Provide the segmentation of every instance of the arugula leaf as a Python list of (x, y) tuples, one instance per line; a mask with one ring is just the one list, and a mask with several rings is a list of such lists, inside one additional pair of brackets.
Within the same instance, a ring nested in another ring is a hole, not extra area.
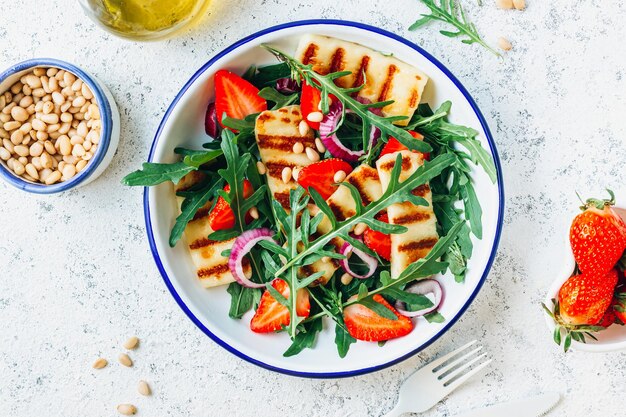
[(283, 354), (283, 356), (288, 357), (296, 355), (303, 351), (306, 348), (311, 348), (314, 346), (317, 334), (323, 329), (322, 321), (322, 317), (320, 317), (302, 325), (303, 329), (300, 330), (293, 341), (291, 346)]
[(189, 190), (179, 194), (184, 195), (185, 198), (181, 206), (181, 214), (177, 217), (170, 234), (169, 243), (170, 247), (174, 247), (181, 237), (187, 225), (193, 218), (198, 210), (206, 204), (216, 193), (222, 187), (222, 181), (217, 181), (213, 180), (200, 185), (199, 188), (194, 187)]
[(184, 158), (183, 163), (188, 166), (197, 168), (218, 158), (223, 155), (222, 150), (209, 150), (207, 151), (201, 151), (191, 154), (187, 154)]
[(295, 103), (298, 99), (299, 95), (296, 93), (287, 96), (283, 94), (278, 91), (273, 87), (265, 87), (259, 91), (258, 95), (263, 98), (274, 103), (274, 105), (270, 110), (276, 110), (290, 105)]
[(356, 339), (349, 334), (345, 328), (345, 323), (344, 325), (343, 320), (341, 317), (341, 325), (336, 323), (335, 330), (335, 343), (337, 347), (338, 353), (341, 358), (343, 358), (347, 355), (349, 348), (351, 344), (356, 343)]
[(424, 316), (426, 320), (430, 323), (444, 323), (446, 319), (445, 318), (445, 317), (435, 310), (434, 312), (429, 313)]
[(162, 163), (143, 163), (141, 169), (127, 175), (122, 179), (121, 184), (129, 186), (153, 186), (168, 181), (170, 181), (176, 184), (187, 174), (197, 169), (197, 167), (187, 165), (183, 162), (179, 162), (170, 164)]
[(248, 79), (255, 86), (260, 89), (267, 86), (274, 86), (277, 80), (281, 78), (290, 77), (291, 71), (287, 65), (283, 63), (279, 63), (278, 64), (274, 64), (256, 68), (253, 76)]
[(392, 320), (398, 320), (398, 317), (386, 306), (376, 301), (369, 297), (365, 297), (360, 300), (358, 300), (358, 304), (360, 304), (366, 307), (374, 312), (378, 315), (384, 318)]
[(470, 44), (477, 43), (500, 58), (502, 56), (484, 41), (479, 34), (475, 26), (467, 17), (460, 3), (454, 0), (439, 0), (439, 4), (434, 0), (422, 0), (420, 1), (430, 9), (431, 14), (422, 14), (420, 18), (409, 27), (410, 32), (422, 27), (431, 21), (440, 21), (448, 24), (455, 28), (455, 32), (443, 30), (439, 30), (442, 35), (453, 38), (462, 36), (466, 38), (461, 41), (465, 44)]
[(234, 319), (240, 319), (245, 313), (251, 309), (262, 293), (257, 289), (244, 287), (234, 281), (228, 286), (227, 291), (231, 296), (231, 302), (229, 312), (229, 316)]

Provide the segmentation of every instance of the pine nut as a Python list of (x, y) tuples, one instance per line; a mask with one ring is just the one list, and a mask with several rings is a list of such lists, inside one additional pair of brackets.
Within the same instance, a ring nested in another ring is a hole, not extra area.
[(40, 162), (43, 168), (45, 169), (49, 169), (53, 167), (53, 159), (48, 153), (44, 152), (40, 157)]
[(307, 133), (308, 135), (310, 129), (308, 124), (307, 124), (305, 120), (301, 120), (298, 126), (299, 132), (301, 136), (307, 136)]
[(256, 166), (257, 166), (257, 170), (260, 175), (265, 175), (267, 171), (265, 166), (262, 161), (257, 161)]
[(334, 175), (333, 179), (335, 183), (343, 182), (346, 177), (346, 173), (342, 170), (338, 170)]
[(65, 102), (65, 96), (62, 94), (56, 91), (52, 92), (52, 99), (55, 104), (60, 105), (64, 104)]
[(146, 396), (150, 396), (151, 394), (151, 390), (149, 386), (146, 381), (142, 380), (140, 380), (138, 384), (138, 391), (141, 395)]
[(359, 223), (355, 226), (354, 230), (354, 234), (358, 236), (363, 234), (366, 229), (367, 229), (367, 225), (364, 223)]
[(46, 123), (47, 124), (57, 124), (59, 121), (59, 117), (57, 114), (51, 113), (53, 114), (44, 114), (40, 116), (40, 120)]
[(37, 180), (39, 179), (39, 175), (37, 170), (35, 166), (31, 163), (27, 163), (29, 164), (26, 164), (25, 169), (26, 173), (35, 180)]
[(107, 366), (108, 362), (106, 359), (102, 358), (98, 358), (93, 364), (92, 367), (95, 369), (101, 369)]
[(4, 123), (3, 127), (6, 131), (10, 131), (9, 132), (19, 128), (21, 125), (21, 123), (17, 121), (11, 121)]
[(22, 89), (23, 85), (21, 82), (18, 82), (11, 86), (10, 90), (14, 95), (20, 93)]
[(84, 160), (80, 160), (76, 165), (77, 172), (81, 172), (85, 167), (88, 163), (88, 161)]
[(307, 120), (311, 122), (320, 122), (322, 121), (324, 116), (323, 115), (321, 112), (317, 111), (318, 112), (312, 112), (307, 115)]
[(81, 136), (77, 135), (73, 135), (70, 140), (70, 141), (72, 145), (81, 144), (84, 142), (84, 138)]
[(36, 118), (32, 120), (31, 124), (33, 129), (37, 131), (45, 131), (47, 127), (47, 125), (41, 120)]
[(15, 130), (11, 135), (11, 141), (14, 145), (18, 145), (22, 143), (24, 139), (24, 134), (21, 129), (19, 130)]
[(526, 6), (525, 0), (513, 0), (513, 6), (518, 10), (523, 10), (527, 7)]
[(30, 146), (29, 152), (30, 156), (37, 157), (39, 157), (42, 153), (44, 149), (44, 146), (42, 142), (36, 142)]
[(353, 278), (350, 274), (346, 273), (344, 273), (341, 277), (341, 283), (344, 285), (349, 285), (353, 279)]
[(326, 152), (326, 149), (323, 143), (320, 138), (316, 138), (315, 140), (315, 144), (317, 149), (319, 153), (323, 153)]
[(20, 108), (26, 109), (32, 104), (34, 103), (32, 96), (28, 95), (28, 96), (23, 97), (19, 102), (18, 104)]
[(259, 213), (257, 207), (252, 207), (249, 211), (250, 216), (255, 220), (259, 218)]
[(39, 88), (42, 86), (40, 78), (35, 75), (30, 74), (25, 77), (25, 81), (29, 86), (30, 88), (34, 89)]
[(121, 404), (117, 406), (117, 410), (120, 414), (125, 415), (127, 416), (136, 414), (137, 410), (135, 406), (131, 404)]
[(292, 168), (288, 167), (284, 167), (282, 171), (281, 176), (283, 183), (289, 183), (292, 177)]
[(51, 67), (47, 69), (46, 74), (49, 77), (53, 77), (57, 74), (59, 70), (57, 68)]
[(99, 132), (95, 130), (92, 130), (87, 134), (86, 139), (94, 144), (98, 144), (100, 139), (100, 134)]
[(121, 353), (118, 357), (118, 359), (119, 363), (127, 367), (132, 367), (133, 365), (133, 363), (131, 359), (127, 354), (123, 353)]
[(59, 90), (58, 80), (56, 78), (52, 77), (48, 79), (48, 83), (49, 89), (51, 92), (55, 92)]
[(513, 7), (513, 0), (496, 0), (496, 6), (501, 9), (512, 9)]
[(294, 181), (298, 181), (299, 176), (302, 168), (296, 167), (292, 169), (292, 176), (294, 180)]
[(76, 157), (80, 157), (84, 156), (86, 152), (84, 148), (80, 143), (77, 143), (73, 145), (72, 151), (72, 155)]
[(313, 149), (309, 147), (307, 147), (306, 150), (306, 154), (309, 160), (313, 161), (311, 162), (316, 162), (320, 160), (320, 157), (318, 153)]
[(54, 184), (56, 182), (60, 180), (62, 176), (61, 172), (57, 171), (53, 171), (45, 180), (45, 184), (48, 185)]
[(123, 345), (124, 348), (129, 350), (133, 350), (134, 349), (138, 346), (139, 340), (136, 336), (131, 336), (133, 337), (128, 338)]
[(22, 145), (18, 145), (14, 147), (14, 152), (18, 155), (22, 157), (29, 155), (29, 151), (28, 147)]
[(27, 157), (21, 156), (18, 159), (18, 161), (22, 163), (24, 165), (28, 164), (28, 162), (29, 162)]
[(33, 72), (35, 76), (40, 77), (46, 74), (46, 70), (45, 69), (41, 67), (38, 67), (34, 69)]
[(31, 160), (32, 165), (38, 170), (42, 170), (43, 168), (43, 166), (41, 164), (40, 158), (38, 157), (33, 157)]
[[(62, 160), (67, 163), (75, 164), (81, 159), (73, 155), (67, 155), (69, 156), (64, 156), (63, 155)], [(85, 159), (85, 157), (82, 158)]]
[(43, 168), (39, 174), (40, 181), (45, 182), (50, 175), (52, 174), (52, 170), (49, 168)]
[(303, 142), (296, 142), (293, 146), (292, 150), (293, 150), (294, 153), (299, 154), (303, 152), (304, 150), (304, 145), (301, 143)]
[(4, 147), (0, 147), (0, 159), (7, 161), (11, 158), (11, 152), (5, 148)]
[(512, 49), (512, 45), (506, 38), (502, 37), (501, 36), (498, 40), (498, 47), (505, 51), (508, 51)]
[(83, 83), (81, 87), (81, 91), (83, 98), (84, 96), (87, 100), (91, 100), (94, 97), (91, 91), (88, 86), (84, 83)]
[(65, 164), (65, 165), (62, 169), (62, 174), (64, 179), (66, 180), (71, 178), (75, 176), (77, 171), (75, 165), (71, 164)]
[(16, 106), (16, 103), (12, 102), (8, 104), (7, 105), (2, 111), (3, 114), (9, 115), (11, 114), (11, 110)]
[(39, 141), (44, 141), (48, 139), (48, 133), (43, 131), (37, 131), (36, 134), (36, 139)]
[(16, 175), (21, 176), (25, 171), (25, 167), (23, 163), (18, 160), (14, 160), (12, 169)]
[(51, 93), (48, 82), (48, 77), (46, 76), (41, 76), (40, 79), (42, 83), (42, 87), (47, 94)]
[(14, 146), (12, 142), (8, 139), (7, 138), (3, 138), (2, 141), (3, 146), (11, 153), (15, 152), (14, 151)]

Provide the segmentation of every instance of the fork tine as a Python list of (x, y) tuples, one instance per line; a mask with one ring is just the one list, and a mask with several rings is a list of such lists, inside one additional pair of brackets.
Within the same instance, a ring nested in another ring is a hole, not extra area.
[(473, 356), (483, 348), (483, 346), (478, 346), (478, 347), (464, 354), (451, 362), (447, 364), (440, 369), (433, 371), (439, 375), (439, 379), (445, 377), (447, 373), (449, 373), (453, 371), (455, 367), (462, 363), (465, 363), (469, 358)]
[[(463, 375), (467, 369), (487, 356), (488, 354), (484, 353), (467, 362), (455, 369), (451, 371), (445, 376), (445, 381), (444, 385), (448, 384), (458, 377)], [(440, 380), (444, 379), (441, 375), (439, 378)]]
[(450, 383), (446, 386), (448, 395), (450, 393), (461, 385), (473, 376), (489, 365), (493, 361), (490, 359), (479, 365), (470, 371), (453, 381), (455, 382)]
[(454, 351), (447, 354), (442, 357), (435, 360), (425, 366), (426, 369), (433, 371), (439, 366), (444, 363), (448, 360), (461, 352), (476, 343), (478, 341), (474, 340), (459, 348)]

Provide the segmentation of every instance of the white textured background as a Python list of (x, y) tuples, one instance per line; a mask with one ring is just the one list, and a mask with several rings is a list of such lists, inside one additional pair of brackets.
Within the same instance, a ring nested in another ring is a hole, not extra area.
[[(515, 46), (503, 61), (484, 51), (438, 35), (432, 26), (410, 34), (406, 29), (423, 9), (416, 0), (377, 1), (351, 0), (215, 0), (209, 16), (201, 25), (170, 40), (152, 43), (133, 43), (104, 33), (83, 16), (76, 1), (3, 0), (0, 9), (0, 68), (28, 58), (50, 56), (71, 61), (96, 74), (111, 90), (121, 110), (123, 136), (116, 156), (106, 174), (84, 188), (57, 196), (37, 197), (0, 184), (0, 416), (115, 416), (114, 406), (122, 401), (136, 403), (142, 416), (348, 416), (378, 416), (392, 407), (401, 381), (423, 363), (472, 337), (483, 341), (495, 359), (492, 370), (459, 390), (425, 416), (447, 416), (478, 405), (522, 397), (546, 390), (560, 390), (566, 397), (554, 414), (571, 417), (625, 415), (624, 383), (626, 354), (562, 354), (546, 331), (539, 302), (560, 265), (555, 253), (570, 220), (566, 215), (576, 204), (574, 191), (599, 194), (605, 186), (618, 188), (626, 179), (625, 113), (626, 4), (601, 0), (529, 0), (526, 12), (497, 11), (490, 0), (480, 9), (473, 0), (464, 1), (482, 33), (491, 41), (504, 34)], [(120, 178), (144, 161), (158, 123), (174, 94), (197, 68), (219, 50), (246, 35), (273, 24), (318, 17), (350, 19), (367, 23), (398, 33), (426, 48), (456, 74), (475, 98), (487, 118), (499, 148), (505, 176), (507, 203), (505, 223), (499, 254), (486, 285), (470, 309), (448, 334), (417, 356), (387, 370), (357, 378), (338, 380), (305, 380), (272, 373), (246, 363), (217, 346), (190, 322), (170, 297), (154, 265), (145, 236), (140, 189), (121, 187)], [(140, 349), (131, 353), (136, 367), (124, 369), (115, 360), (125, 337), (135, 333), (143, 340)], [(135, 384), (142, 377), (151, 383), (155, 396), (140, 399)], [(92, 371), (91, 364), (99, 355), (108, 358), (112, 364), (103, 371)]]

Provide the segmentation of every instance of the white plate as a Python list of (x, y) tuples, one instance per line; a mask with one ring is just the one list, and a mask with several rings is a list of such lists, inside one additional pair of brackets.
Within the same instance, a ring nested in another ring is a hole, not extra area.
[(249, 331), (250, 312), (239, 321), (228, 318), (229, 298), (225, 287), (208, 290), (201, 287), (195, 277), (195, 270), (187, 250), (181, 243), (173, 249), (168, 246), (168, 236), (178, 211), (172, 186), (166, 183), (146, 190), (144, 202), (148, 235), (155, 260), (170, 291), (181, 307), (197, 326), (220, 345), (244, 359), (269, 369), (293, 375), (326, 378), (357, 375), (378, 370), (407, 358), (429, 345), (447, 330), (468, 307), (484, 282), (494, 258), (499, 239), (503, 212), (503, 191), (499, 160), (487, 124), (467, 91), (447, 69), (422, 49), (398, 36), (364, 24), (342, 21), (317, 20), (295, 22), (267, 29), (241, 40), (217, 55), (198, 70), (184, 86), (167, 111), (156, 134), (149, 158), (150, 162), (173, 162), (177, 159), (172, 150), (177, 146), (198, 147), (207, 140), (204, 130), (204, 116), (207, 104), (213, 99), (213, 73), (222, 67), (241, 74), (251, 65), (276, 63), (275, 58), (258, 46), (268, 42), (292, 54), (300, 36), (306, 33), (328, 35), (355, 42), (389, 53), (423, 70), (431, 79), (424, 94), (424, 100), (436, 107), (447, 99), (453, 102), (451, 121), (475, 128), (484, 147), (493, 155), (498, 173), (498, 183), (493, 185), (482, 169), (471, 172), (483, 211), (483, 240), (476, 241), (465, 284), (456, 284), (452, 276), (439, 277), (447, 294), (440, 311), (448, 321), (442, 324), (430, 324), (420, 318), (409, 336), (390, 341), (381, 348), (375, 343), (359, 342), (351, 346), (347, 357), (341, 360), (336, 352), (333, 326), (327, 325), (318, 337), (315, 349), (308, 349), (294, 357), (286, 358), (281, 355), (291, 343), (285, 334), (260, 335)]
[[(571, 350), (577, 351), (602, 353), (603, 352), (622, 351), (626, 350), (626, 326), (622, 326), (614, 324), (605, 330), (595, 333), (596, 340), (586, 336), (586, 344), (572, 340)], [(561, 287), (573, 273), (575, 266), (575, 261), (569, 240), (569, 225), (567, 229), (562, 231), (563, 240), (558, 253), (554, 258), (563, 260), (564, 266), (560, 273), (551, 285), (544, 300), (544, 304), (551, 309), (553, 306), (552, 299), (556, 299), (559, 291)], [(616, 199), (616, 210), (622, 218), (626, 221), (626, 189), (615, 191)], [(545, 314), (546, 323), (551, 333), (554, 333), (555, 324), (552, 318)], [(580, 211), (573, 211), (571, 215), (572, 220)]]

